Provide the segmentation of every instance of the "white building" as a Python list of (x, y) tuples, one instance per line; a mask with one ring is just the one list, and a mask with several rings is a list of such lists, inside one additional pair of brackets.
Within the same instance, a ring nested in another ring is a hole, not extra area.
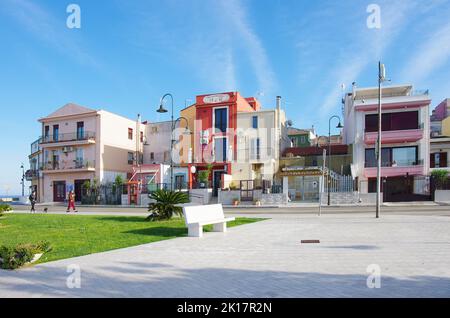
[[(410, 200), (419, 199), (421, 194), (427, 191), (422, 186), (429, 173), (429, 138), (430, 134), (429, 107), (431, 101), (427, 91), (420, 92), (414, 91), (412, 85), (397, 85), (382, 88), (382, 166), (381, 173), (385, 201), (398, 200)], [(345, 103), (344, 112), (345, 122), (343, 134), (344, 143), (353, 146), (353, 156), (352, 175), (359, 181), (360, 191), (364, 193), (376, 191), (377, 162), (375, 154), (378, 126), (377, 108), (378, 104), (378, 88), (358, 88), (354, 86), (353, 91), (345, 96)]]

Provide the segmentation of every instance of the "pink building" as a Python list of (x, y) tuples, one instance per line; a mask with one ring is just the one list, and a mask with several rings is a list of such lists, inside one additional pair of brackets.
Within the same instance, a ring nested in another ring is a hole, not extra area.
[(51, 114), (39, 120), (42, 125), (42, 135), (37, 142), (33, 143), (30, 158), (31, 168), (28, 174), (32, 182), (32, 187), (37, 191), (39, 202), (62, 202), (66, 200), (68, 191), (73, 190), (78, 201), (81, 197), (82, 186), (86, 181), (104, 183), (113, 182), (117, 175), (121, 175), (125, 181), (130, 175), (136, 159), (142, 157), (144, 127), (139, 120), (131, 120), (104, 110), (95, 110), (69, 103)]
[[(384, 201), (419, 200), (427, 191), (425, 186), (429, 170), (429, 139), (430, 133), (429, 108), (431, 101), (427, 91), (422, 92), (414, 91), (412, 85), (400, 85), (382, 88), (382, 165), (381, 174), (383, 181)], [(378, 116), (377, 112), (378, 100), (378, 88), (358, 88), (354, 87), (352, 92), (346, 95), (344, 111), (345, 121), (343, 134), (344, 143), (352, 146), (353, 153), (352, 176), (359, 181), (361, 193), (376, 192), (377, 161), (375, 151), (378, 128)]]

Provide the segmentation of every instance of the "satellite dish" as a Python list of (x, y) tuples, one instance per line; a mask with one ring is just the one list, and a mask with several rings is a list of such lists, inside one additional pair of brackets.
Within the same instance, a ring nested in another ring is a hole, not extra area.
[(293, 123), (292, 120), (287, 120), (286, 124), (288, 125), (286, 126), (292, 127)]

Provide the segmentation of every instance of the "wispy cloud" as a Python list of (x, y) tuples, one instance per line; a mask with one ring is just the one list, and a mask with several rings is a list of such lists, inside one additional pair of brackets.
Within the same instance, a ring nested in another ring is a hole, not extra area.
[(402, 73), (402, 78), (406, 79), (410, 82), (418, 82), (421, 80), (425, 79), (429, 76), (436, 70), (450, 60), (450, 22), (448, 22), (435, 32), (432, 33), (428, 40), (421, 45), (415, 50), (416, 54), (413, 55), (406, 64)]
[(247, 11), (241, 1), (235, 0), (224, 0), (220, 2), (227, 14), (228, 19), (236, 32), (241, 38), (243, 45), (245, 45), (247, 50), (249, 59), (258, 82), (259, 86), (259, 91), (264, 93), (266, 95), (270, 95), (277, 86), (275, 76), (270, 62), (262, 41), (255, 31), (248, 23), (249, 19)]
[(0, 9), (19, 23), (24, 28), (32, 34), (40, 41), (64, 54), (76, 60), (80, 63), (91, 66), (99, 66), (98, 62), (89, 54), (83, 48), (78, 37), (73, 36), (73, 29), (71, 35), (67, 34), (70, 30), (66, 28), (65, 20), (58, 19), (45, 8), (29, 0), (3, 0)]
[[(386, 49), (395, 39), (406, 24), (408, 18), (414, 10), (416, 3), (412, 1), (392, 1), (381, 6), (382, 20), (382, 25), (381, 29), (368, 29), (363, 27), (351, 38), (356, 42), (343, 52), (345, 58), (340, 60), (333, 69), (329, 72), (329, 76), (332, 80), (328, 83), (330, 89), (328, 94), (326, 94), (320, 105), (321, 113), (328, 114), (335, 107), (339, 104), (341, 93), (341, 84), (349, 84), (357, 80), (359, 76), (372, 62), (375, 66), (376, 60), (381, 60)], [(365, 15), (362, 21), (365, 27)], [(374, 78), (377, 78), (375, 73)]]

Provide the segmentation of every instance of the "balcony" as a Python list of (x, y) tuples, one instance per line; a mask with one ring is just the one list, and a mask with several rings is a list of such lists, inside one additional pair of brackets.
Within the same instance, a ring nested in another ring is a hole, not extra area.
[(25, 177), (26, 181), (32, 181), (39, 176), (39, 170), (32, 169), (25, 171)]
[[(383, 144), (402, 143), (407, 142), (416, 142), (424, 138), (424, 132), (422, 127), (417, 129), (404, 130), (382, 131), (381, 140)], [(364, 141), (366, 145), (371, 145), (375, 144), (378, 138), (378, 132), (365, 132)]]
[(95, 143), (95, 132), (85, 132), (71, 133), (67, 133), (55, 135), (51, 135), (45, 136), (41, 138), (39, 143), (43, 146), (52, 146), (56, 144), (59, 146), (77, 145), (82, 144), (91, 144)]
[(71, 172), (94, 171), (95, 171), (95, 161), (81, 160), (61, 160), (59, 161), (49, 162), (43, 165), (43, 169), (45, 173)]
[[(417, 175), (425, 175), (423, 160), (403, 160), (405, 161), (393, 162), (382, 162), (381, 175), (383, 177), (405, 176), (407, 174), (412, 176)], [(365, 178), (373, 178), (377, 177), (377, 170), (376, 163), (370, 162), (366, 162), (364, 172)]]

